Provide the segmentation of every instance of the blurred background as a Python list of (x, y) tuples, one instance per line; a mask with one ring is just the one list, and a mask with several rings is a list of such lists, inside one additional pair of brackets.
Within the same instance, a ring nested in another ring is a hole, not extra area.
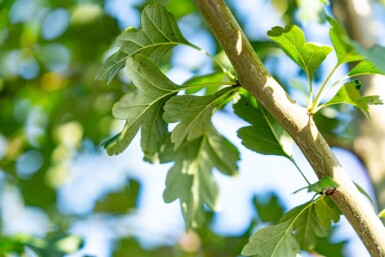
[[(264, 225), (276, 223), (283, 212), (310, 199), (311, 195), (304, 192), (291, 193), (306, 185), (292, 164), (284, 158), (258, 155), (244, 148), (236, 135), (236, 130), (246, 124), (234, 116), (231, 106), (214, 115), (214, 125), (241, 150), (239, 175), (232, 179), (218, 173), (214, 174), (220, 186), (222, 212), (207, 214), (207, 221), (204, 227), (195, 231), (186, 232), (178, 201), (166, 205), (162, 198), (167, 171), (171, 165), (150, 165), (143, 161), (138, 137), (122, 155), (110, 157), (100, 146), (101, 142), (120, 131), (123, 124), (111, 116), (111, 105), (130, 89), (130, 82), (123, 71), (109, 84), (93, 79), (106, 58), (116, 51), (115, 38), (127, 27), (140, 27), (140, 12), (145, 5), (154, 2), (161, 2), (175, 15), (183, 33), (188, 40), (222, 59), (223, 53), (190, 0), (147, 1), (141, 0), (0, 0), (0, 256), (135, 256), (189, 256), (226, 257), (239, 256), (251, 233)], [(303, 28), (308, 40), (331, 45), (328, 35), (329, 29), (320, 1), (296, 0), (267, 1), (261, 0), (231, 0), (227, 2), (270, 72), (281, 82), (299, 103), (306, 104), (306, 77), (266, 36), (267, 30), (274, 26), (295, 23)], [(350, 108), (343, 106), (316, 115), (317, 123), (344, 166), (356, 181), (370, 194), (379, 210), (385, 208), (385, 179), (384, 107), (376, 106), (372, 115), (377, 118), (370, 122)], [(377, 43), (385, 45), (384, 1), (340, 0), (326, 6), (326, 12), (344, 22), (351, 37), (367, 47)], [(369, 256), (364, 247), (346, 221), (342, 219), (327, 239), (320, 239), (315, 253), (304, 253), (305, 256)], [(173, 52), (171, 63), (161, 69), (176, 83), (182, 83), (193, 76), (209, 73), (215, 68), (208, 58), (196, 51), (185, 47), (177, 47)], [(336, 61), (332, 53), (315, 75), (315, 87), (319, 86)], [(384, 94), (383, 76), (365, 80), (367, 93)], [(316, 177), (298, 149), (294, 149), (294, 157), (313, 183)], [(349, 67), (342, 67), (335, 76), (344, 76)]]

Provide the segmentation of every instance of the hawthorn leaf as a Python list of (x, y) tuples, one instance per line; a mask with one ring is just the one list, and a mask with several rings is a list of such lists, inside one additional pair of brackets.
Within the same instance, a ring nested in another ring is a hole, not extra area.
[(239, 159), (239, 151), (228, 140), (221, 135), (212, 127), (205, 135), (197, 139), (190, 141), (185, 141), (175, 153), (171, 143), (168, 150), (161, 154), (161, 160), (166, 161), (174, 160), (176, 162), (167, 175), (166, 182), (166, 188), (163, 195), (164, 201), (168, 203), (178, 199), (180, 200), (182, 211), (187, 228), (193, 227), (194, 228), (198, 227), (204, 221), (204, 204), (212, 210), (218, 210), (218, 205), (217, 201), (219, 193), (218, 187), (212, 175), (212, 169), (216, 168), (223, 173), (229, 175), (235, 175), (237, 172), (237, 162)]
[(317, 237), (326, 237), (331, 226), (332, 222), (338, 222), (340, 213), (338, 209), (335, 205), (330, 199), (326, 200), (327, 196), (323, 195), (315, 200), (310, 201), (302, 205), (296, 207), (288, 212), (282, 217), (280, 221), (283, 222), (290, 220), (294, 221), (293, 222), (293, 228), (295, 236), (303, 249), (308, 250), (313, 250), (317, 243)]
[(377, 95), (371, 96), (361, 96), (359, 90), (362, 85), (360, 81), (356, 80), (352, 80), (352, 81), (345, 83), (336, 94), (335, 96), (322, 106), (327, 106), (331, 105), (344, 103), (352, 105), (358, 108), (369, 118), (369, 105), (382, 105), (383, 103), (381, 99)]
[(367, 61), (362, 61), (356, 65), (348, 74), (349, 77), (357, 76), (361, 75), (370, 74), (378, 74), (385, 75), (385, 71), (382, 71), (377, 68), (374, 64), (373, 62)]
[(293, 145), (293, 141), (289, 135), (265, 109), (251, 97), (247, 97), (241, 93), (241, 98), (233, 106), (235, 114), (252, 125), (250, 126), (240, 128), (237, 133), (239, 138), (242, 140), (242, 144), (249, 149), (258, 153), (266, 155), (277, 155), (286, 157), (291, 159), (291, 150)]
[(122, 132), (112, 141), (105, 145), (107, 149), (108, 154), (112, 155), (121, 153), (130, 143), (141, 127), (141, 147), (147, 158), (151, 159), (151, 156), (156, 154), (168, 132), (167, 125), (162, 118), (164, 104), (168, 99), (176, 94), (181, 88), (168, 79), (155, 65), (148, 57), (141, 55), (127, 58), (126, 70), (130, 77), (134, 85), (138, 88), (138, 92), (130, 92), (123, 96), (113, 107), (112, 113), (115, 118), (126, 120), (126, 124)]
[[(193, 86), (195, 87), (191, 87), (186, 90), (186, 94), (193, 94), (199, 91), (204, 88), (205, 88), (206, 84), (214, 82), (221, 82), (226, 77), (224, 73), (222, 72), (214, 72), (216, 73), (212, 73), (204, 75), (199, 76), (195, 76), (184, 83), (183, 82), (183, 86)], [(210, 87), (206, 87), (206, 95), (213, 94), (217, 91), (213, 92), (210, 89)], [(218, 86), (217, 85), (211, 88), (213, 88), (213, 90), (217, 90)], [(200, 85), (202, 86), (197, 86)]]
[(338, 61), (338, 65), (345, 63), (356, 61), (361, 61), (364, 59), (363, 56), (358, 53), (352, 43), (344, 27), (336, 20), (328, 16), (327, 18), (332, 27), (331, 28), (329, 34), (337, 56)]
[(115, 75), (124, 65), (125, 60), (128, 56), (132, 56), (139, 53), (148, 57), (156, 62), (161, 60), (168, 55), (173, 47), (179, 44), (189, 45), (193, 45), (187, 41), (182, 34), (173, 15), (166, 10), (161, 4), (156, 3), (146, 6), (143, 10), (141, 16), (141, 22), (142, 28), (139, 30), (131, 27), (122, 32), (116, 41), (119, 48), (118, 52), (112, 55), (100, 69), (96, 75), (96, 79), (108, 79), (110, 82)]
[(339, 184), (332, 179), (331, 177), (327, 176), (325, 176), (315, 183), (308, 186), (308, 192), (312, 192), (311, 191), (318, 193), (322, 193), (326, 188), (331, 187), (335, 189), (339, 187)]
[(294, 236), (292, 227), (291, 220), (287, 220), (287, 221), (279, 224), (263, 228), (255, 232), (250, 238), (248, 243), (244, 247), (241, 253), (244, 256), (250, 256), (263, 257), (268, 256), (272, 257), (291, 256), (300, 256), (301, 251), (298, 243)]
[(124, 67), (125, 61), (128, 55), (120, 51), (118, 51), (112, 55), (108, 58), (107, 59), (102, 66), (98, 71), (96, 74), (95, 78), (98, 80), (102, 80), (107, 79), (107, 84), (109, 84), (116, 74)]
[(211, 121), (211, 117), (216, 109), (228, 98), (239, 89), (236, 87), (226, 87), (214, 94), (215, 95), (203, 96), (187, 95), (175, 96), (168, 100), (164, 107), (163, 119), (168, 123), (180, 122), (174, 129), (171, 135), (171, 141), (175, 144), (174, 148), (177, 149), (182, 143), (186, 139), (190, 141), (199, 137), (206, 133), (208, 129), (212, 126)]
[(333, 49), (332, 47), (326, 46), (306, 42), (304, 34), (300, 28), (294, 25), (288, 25), (284, 28), (277, 26), (268, 31), (268, 36), (278, 44), (286, 54), (304, 70), (311, 80), (315, 71), (320, 65), (327, 56)]

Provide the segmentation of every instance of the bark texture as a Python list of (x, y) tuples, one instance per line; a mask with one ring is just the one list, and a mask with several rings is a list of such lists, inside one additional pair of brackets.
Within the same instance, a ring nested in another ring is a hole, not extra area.
[(328, 145), (316, 127), (311, 116), (307, 115), (307, 110), (297, 104), (269, 74), (254, 51), (239, 25), (223, 0), (194, 0), (197, 6), (226, 53), (237, 73), (239, 81), (272, 115), (289, 133), (295, 141), (313, 168), (319, 178), (330, 176), (341, 185), (331, 197), (342, 211), (365, 245), (372, 256), (385, 256), (385, 229), (372, 209), (354, 185), (344, 169), (343, 169)]

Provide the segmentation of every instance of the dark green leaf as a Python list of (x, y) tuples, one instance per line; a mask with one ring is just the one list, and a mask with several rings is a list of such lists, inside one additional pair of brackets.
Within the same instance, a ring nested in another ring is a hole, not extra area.
[(314, 45), (316, 44), (306, 42), (305, 37), (301, 29), (294, 25), (288, 25), (284, 28), (280, 27), (274, 27), (268, 31), (268, 36), (273, 40), (278, 43), (285, 53), (303, 69), (306, 73), (310, 79), (311, 79), (315, 71), (320, 65), (327, 56), (334, 48), (327, 46)]
[(248, 242), (243, 249), (241, 254), (245, 256), (252, 256), (263, 257), (267, 256), (272, 257), (278, 257), (285, 256), (290, 257), (299, 255), (301, 251), (297, 241), (293, 235), (293, 230), (291, 220), (272, 226), (266, 227), (259, 230), (252, 235)]
[(257, 211), (259, 217), (262, 222), (267, 222), (278, 223), (279, 219), (283, 216), (284, 212), (284, 208), (278, 197), (275, 193), (271, 193), (267, 199), (263, 199), (266, 197), (262, 197), (254, 196), (253, 199), (253, 203)]
[(233, 106), (236, 114), (243, 119), (251, 124), (253, 126), (244, 127), (238, 130), (238, 137), (242, 140), (242, 144), (251, 150), (261, 154), (272, 155), (277, 155), (284, 156), (290, 159), (293, 141), (287, 133), (274, 119), (266, 110), (251, 97), (247, 97), (242, 94), (240, 100)]
[(338, 64), (341, 64), (355, 61), (359, 61), (363, 60), (363, 56), (358, 53), (355, 49), (343, 26), (336, 20), (330, 17), (327, 18), (332, 27), (331, 28), (329, 34), (333, 44), (337, 56), (338, 62)]
[(128, 210), (136, 207), (136, 200), (138, 196), (140, 188), (140, 184), (134, 180), (130, 180), (122, 189), (116, 192), (112, 192), (107, 195), (102, 199), (97, 201), (94, 208), (94, 212), (99, 212), (117, 214), (125, 214)]
[(239, 153), (236, 148), (232, 145), (212, 127), (204, 136), (189, 142), (184, 142), (180, 147), (176, 153), (172, 151), (172, 145), (170, 145), (168, 151), (161, 155), (161, 160), (166, 161), (174, 160), (175, 164), (170, 170), (167, 176), (166, 183), (166, 188), (163, 195), (165, 202), (171, 202), (179, 198), (181, 205), (183, 214), (187, 228), (200, 226), (204, 219), (204, 204), (208, 206), (211, 210), (217, 210), (218, 187), (212, 175), (212, 170), (214, 167), (226, 174), (234, 175), (237, 171), (237, 167), (236, 163), (239, 159)]
[(179, 44), (191, 45), (183, 36), (180, 31), (173, 15), (166, 10), (162, 5), (155, 3), (144, 8), (142, 12), (141, 19), (142, 29), (138, 30), (134, 28), (129, 28), (123, 32), (118, 38), (117, 42), (119, 49), (119, 51), (109, 58), (105, 64), (100, 69), (97, 74), (98, 79), (108, 79), (109, 82), (114, 76), (124, 65), (124, 61), (127, 56), (132, 56), (139, 53), (148, 57), (155, 61), (159, 61), (169, 54), (170, 50), (175, 46)]
[(116, 139), (111, 142), (106, 142), (107, 150), (110, 155), (121, 153), (131, 142), (134, 137), (137, 133), (140, 127), (142, 127), (141, 134), (141, 147), (146, 156), (150, 159), (155, 156), (160, 147), (163, 143), (164, 139), (168, 132), (166, 123), (162, 120), (163, 106), (166, 100), (178, 92), (181, 88), (169, 80), (146, 56), (140, 55), (127, 58), (126, 70), (132, 81), (139, 90), (138, 92), (131, 92), (122, 97), (113, 107), (113, 114), (116, 119), (126, 119), (126, 124), (122, 132), (118, 135)]
[(385, 75), (385, 71), (382, 71), (377, 68), (372, 62), (368, 61), (362, 61), (354, 67), (348, 74), (348, 76), (352, 77), (355, 76), (369, 74), (380, 74)]
[(216, 94), (208, 96), (203, 96), (185, 95), (172, 97), (165, 105), (163, 119), (169, 123), (180, 122), (174, 129), (171, 136), (172, 143), (175, 143), (175, 150), (181, 145), (184, 140), (190, 141), (199, 137), (206, 133), (212, 125), (211, 122), (211, 117), (217, 108), (239, 88), (227, 87), (217, 92)]
[(330, 228), (332, 224), (332, 222), (336, 223), (338, 222), (340, 218), (341, 212), (339, 209), (331, 199), (330, 197), (324, 196), (325, 197), (320, 197), (315, 203), (315, 210), (318, 218), (322, 226), (326, 228)]
[(331, 177), (327, 176), (325, 176), (315, 183), (308, 186), (308, 192), (312, 192), (311, 191), (318, 193), (322, 193), (326, 188), (331, 187), (335, 189), (339, 187), (339, 184), (332, 179)]
[(362, 112), (369, 118), (369, 105), (379, 105), (383, 104), (381, 99), (377, 96), (361, 96), (358, 88), (360, 84), (357, 80), (353, 80), (344, 84), (334, 97), (326, 103), (321, 106), (326, 106), (343, 103), (350, 104), (361, 109)]

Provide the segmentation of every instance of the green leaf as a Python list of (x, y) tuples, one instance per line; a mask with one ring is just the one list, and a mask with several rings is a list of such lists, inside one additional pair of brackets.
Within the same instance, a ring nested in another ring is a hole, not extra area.
[(327, 196), (323, 195), (323, 196), (295, 208), (291, 210), (287, 213), (281, 218), (281, 223), (289, 220), (293, 220), (293, 229), (295, 232), (295, 236), (298, 240), (302, 248), (306, 250), (312, 250), (316, 245), (317, 241), (317, 237), (326, 237), (329, 229), (330, 229), (332, 222), (338, 222), (340, 213), (339, 209), (335, 205)]
[(181, 205), (183, 214), (187, 228), (194, 227), (198, 227), (204, 221), (204, 205), (206, 205), (212, 210), (217, 210), (218, 207), (217, 200), (219, 192), (218, 187), (212, 175), (212, 169), (215, 167), (224, 174), (233, 175), (237, 173), (237, 167), (236, 163), (239, 159), (239, 152), (229, 141), (222, 136), (212, 127), (204, 136), (189, 142), (184, 142), (180, 147), (177, 152), (174, 152), (171, 142), (168, 148), (161, 156), (161, 160), (166, 161), (174, 160), (176, 162), (167, 175), (166, 182), (166, 188), (163, 195), (165, 202), (171, 202), (179, 198)]
[(368, 61), (362, 61), (356, 65), (348, 74), (349, 77), (357, 76), (361, 75), (372, 74), (378, 74), (385, 75), (385, 71), (382, 71), (377, 68), (372, 62)]
[(129, 180), (129, 181), (123, 188), (118, 191), (112, 192), (107, 195), (103, 198), (99, 200), (95, 203), (94, 212), (99, 212), (115, 214), (125, 214), (128, 210), (136, 208), (136, 201), (138, 194), (139, 196), (140, 185), (137, 181), (133, 180)]
[(375, 204), (368, 193), (358, 184), (354, 182), (353, 182), (355, 186), (356, 186), (360, 193), (364, 195), (370, 202), (372, 205), (373, 209), (375, 209)]
[(268, 36), (277, 43), (290, 58), (294, 61), (305, 71), (311, 81), (313, 75), (315, 71), (320, 65), (327, 56), (333, 49), (332, 47), (318, 45), (311, 43), (306, 42), (304, 34), (300, 28), (294, 25), (288, 25), (284, 28), (277, 26), (268, 31)]
[(363, 60), (363, 56), (359, 54), (356, 50), (347, 34), (345, 29), (342, 24), (341, 24), (336, 20), (328, 16), (327, 18), (332, 27), (331, 28), (329, 34), (335, 50), (337, 57), (339, 65), (345, 63), (356, 61), (360, 61)]
[(127, 58), (127, 54), (124, 53), (120, 51), (118, 51), (112, 55), (108, 58), (107, 59), (102, 66), (98, 71), (96, 74), (95, 79), (100, 80), (108, 79), (107, 80), (107, 84), (109, 84), (116, 74), (123, 68), (125, 63), (125, 59)]
[(139, 53), (148, 57), (155, 61), (159, 61), (169, 54), (171, 49), (175, 46), (179, 44), (191, 45), (183, 36), (179, 29), (174, 16), (165, 9), (162, 5), (155, 3), (144, 8), (142, 12), (141, 19), (142, 29), (138, 30), (134, 28), (129, 28), (120, 35), (117, 40), (119, 51), (110, 57), (98, 72), (96, 78), (99, 79), (108, 79), (109, 82), (114, 76), (124, 65), (125, 58)]
[(275, 193), (272, 193), (268, 195), (267, 200), (265, 196), (259, 197), (256, 194), (253, 198), (252, 201), (255, 208), (261, 221), (265, 223), (266, 222), (278, 223), (279, 219), (283, 216), (284, 212), (284, 208), (278, 197)]
[(242, 250), (241, 254), (245, 256), (249, 256), (266, 257), (264, 256), (275, 257), (287, 256), (289, 257), (296, 256), (300, 255), (300, 248), (297, 241), (293, 235), (292, 225), (290, 220), (273, 226), (266, 227), (259, 230), (254, 233), (249, 240), (249, 241)]
[(293, 141), (287, 133), (269, 113), (258, 103), (252, 97), (248, 97), (242, 94), (240, 99), (233, 107), (235, 112), (238, 116), (251, 124), (252, 126), (243, 127), (238, 130), (238, 137), (242, 140), (242, 144), (249, 149), (258, 153), (268, 155), (278, 155), (286, 157), (290, 159)]
[(336, 94), (333, 98), (326, 103), (322, 105), (323, 107), (331, 105), (344, 103), (349, 104), (361, 109), (362, 112), (369, 118), (369, 105), (379, 105), (383, 104), (382, 100), (377, 96), (361, 96), (359, 90), (361, 86), (361, 82), (357, 80), (352, 80), (352, 81), (345, 83)]
[(354, 43), (354, 45), (357, 51), (368, 60), (373, 63), (377, 70), (378, 70), (382, 73), (379, 74), (384, 74), (385, 72), (385, 48), (384, 46), (376, 45), (370, 48), (366, 49), (361, 47), (358, 43)]
[(383, 218), (385, 218), (385, 209), (383, 209), (378, 215), (378, 217)]
[(339, 184), (333, 180), (334, 179), (328, 176), (325, 176), (315, 183), (308, 186), (308, 192), (312, 192), (311, 191), (318, 193), (322, 193), (323, 191), (329, 187), (331, 187), (335, 189), (339, 187)]
[(163, 118), (168, 123), (180, 122), (174, 129), (171, 136), (171, 140), (175, 145), (176, 150), (186, 138), (188, 142), (195, 139), (206, 133), (212, 125), (211, 122), (211, 117), (216, 109), (225, 101), (235, 93), (238, 89), (237, 87), (226, 87), (213, 95), (207, 96), (198, 96), (190, 95), (174, 96), (165, 104)]
[[(200, 76), (195, 76), (189, 80), (184, 83), (183, 82), (183, 86), (188, 86), (203, 85), (199, 87), (197, 86), (186, 90), (186, 94), (193, 94), (199, 91), (204, 88), (206, 84), (214, 82), (221, 82), (226, 77), (223, 72), (217, 72), (213, 73)], [(206, 87), (206, 96), (207, 94), (208, 96), (207, 91), (210, 89)], [(217, 90), (218, 86), (214, 86), (214, 90)], [(210, 92), (213, 94), (216, 92)]]
[(163, 107), (164, 103), (171, 97), (175, 95), (181, 88), (169, 80), (146, 56), (140, 55), (127, 58), (126, 70), (130, 77), (133, 83), (138, 88), (139, 92), (131, 92), (123, 96), (113, 107), (113, 116), (118, 119), (125, 119), (126, 123), (122, 132), (113, 139), (104, 144), (109, 155), (121, 153), (131, 142), (137, 133), (140, 127), (142, 127), (141, 134), (141, 147), (146, 156), (150, 159), (154, 157), (163, 143), (166, 136), (168, 134), (167, 125), (162, 119)]

